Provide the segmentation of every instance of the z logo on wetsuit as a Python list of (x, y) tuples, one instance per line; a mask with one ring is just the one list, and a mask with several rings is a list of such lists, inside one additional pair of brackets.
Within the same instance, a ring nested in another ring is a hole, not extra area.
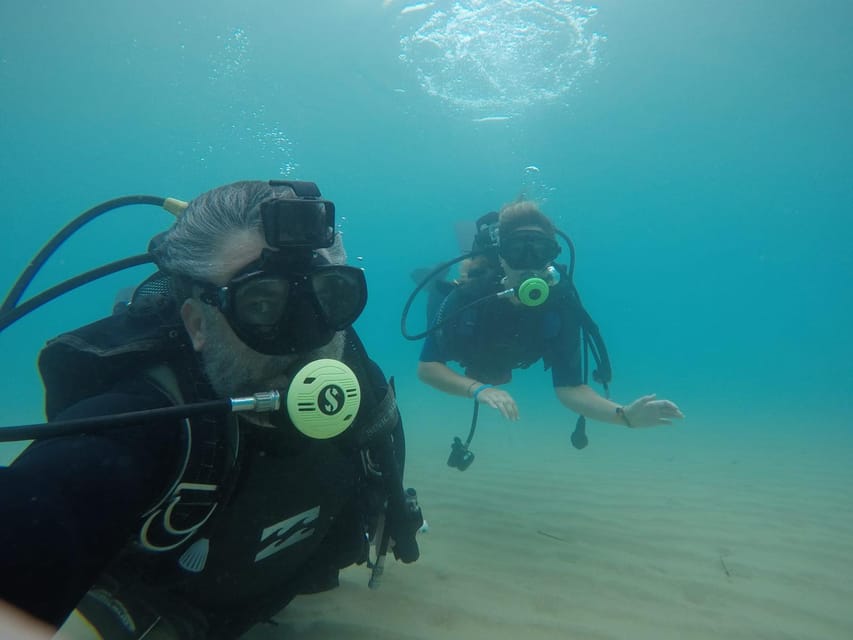
[(272, 537), (273, 538), (266, 546), (259, 551), (255, 557), (256, 563), (294, 544), (310, 537), (316, 530), (307, 526), (316, 521), (319, 516), (320, 507), (317, 506), (300, 514), (296, 515), (264, 529), (261, 535), (261, 543)]

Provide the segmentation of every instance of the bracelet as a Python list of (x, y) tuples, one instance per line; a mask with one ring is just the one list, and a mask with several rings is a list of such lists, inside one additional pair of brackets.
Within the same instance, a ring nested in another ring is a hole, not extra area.
[(616, 407), (616, 413), (629, 428), (633, 428), (633, 426), (629, 420), (625, 411), (623, 407)]
[(488, 384), (483, 384), (477, 388), (474, 392), (472, 397), (476, 400), (477, 400), (479, 393), (488, 388), (490, 388), (494, 385)]
[(475, 386), (479, 384), (478, 381), (474, 381), (468, 385), (466, 392), (467, 397), (473, 397), (472, 394), (472, 390)]

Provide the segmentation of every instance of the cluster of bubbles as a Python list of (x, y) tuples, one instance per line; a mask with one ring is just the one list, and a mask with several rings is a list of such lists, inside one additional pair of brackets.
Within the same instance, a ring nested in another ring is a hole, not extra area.
[[(292, 176), (298, 166), (294, 159), (293, 143), (284, 131), (280, 123), (270, 120), (266, 114), (266, 106), (257, 100), (257, 92), (247, 85), (246, 70), (251, 61), (249, 37), (245, 30), (237, 27), (224, 36), (217, 36), (222, 47), (210, 57), (210, 71), (207, 78), (216, 91), (217, 99), (222, 105), (221, 113), (227, 117), (225, 139), (218, 150), (228, 152), (230, 143), (237, 142), (249, 146), (257, 158), (277, 163), (278, 176), (285, 177)], [(216, 150), (212, 145), (208, 145), (208, 153)]]
[(224, 36), (220, 35), (216, 37), (217, 41), (222, 43), (222, 49), (210, 55), (211, 68), (208, 78), (213, 82), (231, 79), (241, 73), (250, 60), (249, 53), (249, 39), (247, 33), (242, 28), (235, 28), (228, 34)]
[(417, 30), (401, 39), (401, 60), (414, 69), (424, 90), (456, 107), (482, 112), (499, 110), (514, 113), (534, 104), (558, 99), (571, 91), (577, 79), (596, 65), (598, 47), (604, 36), (588, 32), (588, 22), (597, 14), (594, 8), (583, 7), (568, 0), (458, 0), (447, 10), (435, 10)]
[(549, 200), (551, 195), (556, 189), (548, 184), (542, 175), (540, 168), (534, 165), (530, 165), (522, 169), (520, 197), (537, 202), (540, 206), (546, 204)]

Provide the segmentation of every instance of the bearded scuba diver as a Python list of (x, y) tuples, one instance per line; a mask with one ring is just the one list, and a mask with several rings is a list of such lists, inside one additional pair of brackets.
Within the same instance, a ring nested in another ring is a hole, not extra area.
[[(0, 331), (52, 299), (80, 285), (129, 266), (153, 262), (157, 268), (112, 315), (48, 341), (39, 357), (48, 423), (0, 428), (0, 441), (35, 440), (8, 468), (0, 468), (0, 512), (6, 525), (0, 535), (0, 598), (76, 637), (120, 639), (163, 638), (234, 638), (273, 616), (297, 595), (335, 588), (340, 570), (354, 564), (368, 564), (372, 589), (380, 585), (387, 551), (406, 564), (419, 558), (416, 534), (423, 521), (415, 490), (403, 487), (404, 435), (392, 385), (369, 355), (352, 326), (368, 301), (364, 271), (346, 265), (340, 234), (335, 232), (334, 203), (323, 198), (314, 183), (294, 181), (246, 181), (212, 189), (188, 203), (168, 198), (133, 196), (104, 203), (81, 215), (53, 238), (25, 270), (0, 308)], [(162, 206), (178, 217), (173, 227), (151, 240), (147, 253), (90, 271), (21, 303), (22, 295), (40, 268), (63, 241), (96, 216), (132, 203)]]
[[(526, 368), (542, 358), (546, 369), (551, 369), (555, 388), (587, 385), (590, 375), (590, 354), (596, 364), (591, 377), (602, 385), (607, 396), (612, 374), (607, 350), (598, 328), (582, 304), (574, 282), (575, 249), (569, 236), (557, 228), (530, 203), (520, 202), (499, 212), (491, 212), (476, 220), (471, 249), (425, 273), (423, 269), (412, 276), (419, 282), (404, 305), (400, 332), (409, 340), (426, 339), (420, 358), (419, 377), (439, 390), (474, 399), (468, 439), (454, 438), (447, 465), (464, 471), (475, 459), (470, 447), (476, 428), (480, 403), (487, 394), (497, 396), (488, 402), (512, 420), (510, 405), (503, 405), (497, 387), (511, 381), (513, 369)], [(408, 333), (405, 320), (416, 297), (424, 289), (428, 290), (427, 329), (417, 334)], [(586, 417), (580, 413), (570, 440), (576, 449), (587, 447)], [(561, 238), (569, 249), (569, 265), (555, 262), (562, 251), (557, 239)], [(460, 277), (449, 283), (443, 278), (456, 263), (460, 263)], [(464, 377), (449, 371), (444, 363), (451, 360), (460, 363)]]

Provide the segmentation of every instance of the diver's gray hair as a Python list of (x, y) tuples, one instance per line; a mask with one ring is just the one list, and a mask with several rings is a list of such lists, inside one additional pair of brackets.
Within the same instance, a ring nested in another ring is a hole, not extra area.
[[(273, 186), (263, 181), (240, 181), (212, 189), (193, 199), (171, 228), (151, 247), (151, 252), (160, 269), (175, 279), (188, 280), (210, 280), (218, 270), (214, 260), (225, 238), (238, 231), (253, 230), (263, 234), (260, 206), (262, 202), (272, 199), (292, 199), (297, 197), (291, 187), (284, 185)], [(339, 233), (335, 233), (335, 245), (328, 249), (319, 251), (330, 262), (338, 264), (347, 261)]]

